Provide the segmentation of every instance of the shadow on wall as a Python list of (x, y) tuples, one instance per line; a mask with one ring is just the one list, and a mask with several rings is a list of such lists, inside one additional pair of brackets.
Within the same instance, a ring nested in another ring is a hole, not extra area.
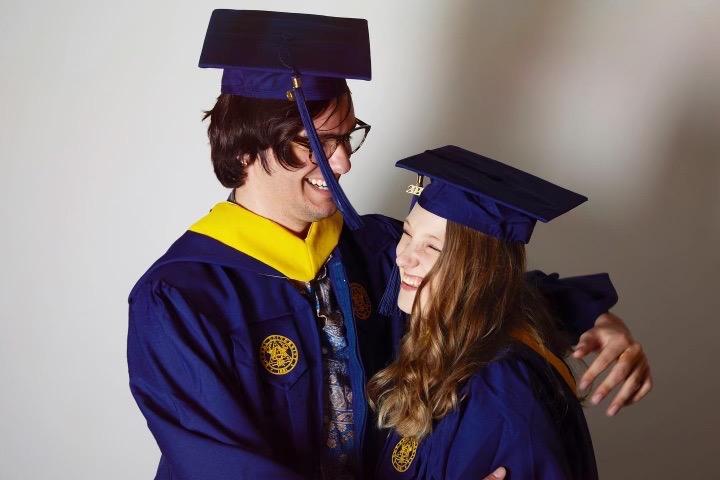
[[(720, 335), (716, 317), (720, 307), (717, 274), (720, 269), (720, 220), (719, 216), (720, 200), (720, 104), (716, 103), (717, 87), (690, 81), (673, 117), (667, 119), (668, 130), (658, 133), (667, 141), (666, 147), (656, 159), (657, 176), (644, 210), (627, 217), (617, 214), (617, 224), (589, 224), (586, 234), (603, 238), (615, 248), (607, 254), (612, 258), (612, 270), (624, 297), (621, 313), (629, 320), (637, 337), (642, 340), (651, 359), (656, 387), (647, 401), (615, 420), (605, 421), (599, 411), (590, 416), (601, 471), (608, 478), (667, 478), (673, 473), (680, 476), (688, 464), (694, 471), (709, 478), (716, 469), (715, 459), (720, 413), (712, 402), (720, 395), (720, 381), (709, 371), (715, 360), (716, 340)], [(720, 84), (720, 76), (715, 78), (715, 85)]]
[[(371, 167), (359, 163), (353, 167), (358, 178), (373, 178), (380, 171), (385, 172), (385, 183), (390, 187), (382, 189), (369, 201), (376, 209), (401, 219), (407, 214), (408, 198), (398, 186), (406, 185), (413, 181), (413, 176), (390, 167), (395, 161), (423, 150), (449, 144), (455, 144), (491, 156), (501, 153), (512, 137), (505, 129), (516, 109), (509, 106), (513, 101), (514, 81), (522, 76), (526, 57), (539, 47), (543, 34), (538, 28), (538, 23), (551, 30), (556, 12), (544, 6), (513, 5), (509, 2), (479, 2), (475, 0), (454, 1), (451, 8), (443, 4), (434, 4), (429, 13), (421, 9), (412, 13), (410, 21), (423, 26), (421, 31), (414, 31), (415, 24), (407, 28), (414, 33), (401, 36), (406, 42), (395, 42), (378, 47), (374, 39), (392, 38), (393, 33), (384, 30), (387, 26), (381, 23), (372, 25), (374, 76), (372, 88), (381, 90), (391, 106), (393, 114), (377, 119), (379, 135), (395, 132), (395, 138), (387, 140), (383, 150), (372, 151), (379, 143), (369, 144), (364, 155), (382, 160)], [(396, 23), (389, 22), (389, 28), (396, 29)]]
[[(539, 224), (531, 255), (540, 266), (570, 274), (602, 270), (610, 271), (622, 298), (617, 311), (626, 319), (649, 353), (656, 383), (655, 391), (639, 406), (623, 411), (615, 420), (603, 417), (604, 406), (587, 410), (602, 478), (666, 478), (686, 472), (689, 465), (700, 477), (715, 471), (713, 452), (720, 416), (712, 401), (720, 395), (720, 382), (708, 377), (720, 328), (715, 317), (720, 308), (716, 274), (720, 266), (720, 131), (720, 72), (705, 64), (716, 56), (703, 43), (694, 20), (708, 16), (687, 11), (685, 17), (675, 15), (679, 5), (651, 10), (660, 4), (633, 6), (630, 12), (619, 6), (537, 4), (531, 6), (497, 2), (462, 1), (428, 32), (443, 54), (424, 64), (429, 79), (439, 70), (442, 78), (433, 84), (433, 119), (415, 133), (427, 147), (454, 143), (523, 168), (591, 196), (591, 203), (548, 227)], [(393, 194), (382, 200), (394, 205), (398, 196)]]

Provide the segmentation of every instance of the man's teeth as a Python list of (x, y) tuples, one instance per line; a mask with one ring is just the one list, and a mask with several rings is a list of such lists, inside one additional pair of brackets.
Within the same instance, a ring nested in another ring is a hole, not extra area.
[(402, 278), (402, 282), (410, 286), (417, 288), (420, 284), (422, 280), (421, 278), (415, 277), (411, 278), (403, 275)]
[(307, 181), (314, 186), (321, 189), (326, 189), (328, 188), (326, 183), (324, 180), (310, 179), (308, 177)]

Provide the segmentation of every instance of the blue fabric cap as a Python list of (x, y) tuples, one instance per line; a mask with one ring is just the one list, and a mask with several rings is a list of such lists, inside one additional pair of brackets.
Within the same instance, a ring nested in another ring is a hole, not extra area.
[[(226, 68), (223, 72), (221, 88), (221, 93), (264, 99), (286, 99), (288, 90), (292, 89), (292, 75), (288, 73), (280, 73), (243, 69)], [(302, 86), (306, 99), (310, 101), (317, 100), (325, 100), (339, 96), (348, 89), (345, 79), (325, 77), (303, 76)]]
[(281, 12), (217, 9), (212, 13), (199, 62), (201, 68), (224, 68), (221, 92), (257, 98), (285, 99), (288, 91), (292, 89), (291, 76), (299, 74), (302, 78), (303, 90), (307, 100), (320, 100), (333, 98), (346, 88), (345, 79), (371, 80), (371, 68), (367, 20)]
[(587, 198), (513, 167), (455, 146), (445, 146), (398, 161), (397, 166), (431, 178), (431, 182), (423, 191), (418, 201), (421, 207), (435, 214), (500, 239), (528, 243), (537, 220), (547, 222), (585, 202)]

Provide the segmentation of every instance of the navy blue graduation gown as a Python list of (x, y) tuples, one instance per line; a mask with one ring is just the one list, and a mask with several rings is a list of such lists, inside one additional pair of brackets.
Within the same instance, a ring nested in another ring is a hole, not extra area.
[[(204, 235), (188, 231), (140, 279), (131, 292), (128, 340), (128, 360), (131, 391), (162, 452), (156, 480), (221, 480), (251, 478), (318, 478), (322, 447), (323, 391), (321, 354), (315, 315), (309, 301), (278, 271), (245, 254)], [(395, 247), (401, 231), (401, 223), (387, 217), (372, 215), (364, 217), (365, 227), (355, 232), (344, 228), (338, 244), (327, 263), (333, 290), (345, 318), (350, 352), (348, 366), (352, 382), (355, 442), (354, 458), (357, 478), (368, 478), (376, 462), (370, 459), (379, 450), (366, 439), (370, 427), (364, 388), (367, 379), (391, 360), (394, 346), (405, 328), (404, 319), (383, 317), (376, 311), (394, 262)], [(596, 302), (598, 312), (585, 309), (586, 304), (572, 299), (596, 294), (577, 285), (563, 286), (563, 280), (540, 274), (533, 280), (542, 289), (554, 290), (554, 302), (569, 306), (564, 311), (572, 328), (582, 331), (590, 327), (598, 313), (606, 309), (603, 302)], [(262, 356), (268, 340), (274, 339), (289, 353), (289, 363), (273, 367)], [(584, 306), (573, 312), (573, 304)]]
[[(131, 290), (128, 357), (131, 390), (163, 454), (156, 479), (224, 480), (246, 478), (312, 478), (317, 477), (321, 450), (323, 388), (321, 354), (315, 315), (309, 302), (288, 279), (274, 269), (207, 236), (187, 231)], [(392, 262), (397, 226), (394, 220), (373, 216), (364, 218), (366, 226), (359, 232), (344, 231), (327, 264), (335, 295), (346, 322), (350, 353), (349, 369), (354, 395), (353, 401), (356, 463), (360, 463), (367, 412), (364, 388), (367, 376), (382, 366), (391, 354), (390, 324), (373, 309), (382, 295)], [(281, 371), (271, 372), (263, 363), (260, 353), (263, 342), (270, 336), (282, 337), (294, 345), (294, 360)]]
[(465, 397), (458, 409), (435, 423), (432, 433), (418, 444), (410, 439), (402, 439), (394, 432), (390, 432), (381, 453), (375, 478), (384, 479), (466, 480), (483, 478), (502, 465), (508, 470), (508, 479), (550, 479), (554, 480), (573, 479), (591, 480), (598, 478), (591, 440), (580, 404), (568, 386), (545, 360), (524, 344), (514, 343), (493, 361), (472, 376), (461, 389), (461, 395)]

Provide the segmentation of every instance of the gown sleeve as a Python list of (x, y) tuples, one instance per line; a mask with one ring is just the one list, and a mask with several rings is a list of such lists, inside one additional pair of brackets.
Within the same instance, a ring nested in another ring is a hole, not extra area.
[(618, 302), (618, 295), (607, 273), (603, 273), (581, 276), (560, 278), (557, 273), (547, 274), (537, 270), (526, 273), (526, 280), (538, 289), (547, 300), (561, 322), (561, 327), (570, 334), (574, 342), (585, 332), (593, 327), (597, 317), (606, 312)]
[(453, 433), (452, 444), (446, 466), (445, 480), (466, 480), (483, 478), (493, 472), (496, 467), (504, 466), (508, 472), (508, 480), (518, 479), (557, 480), (571, 479), (576, 468), (577, 457), (592, 456), (592, 448), (589, 452), (581, 451), (583, 446), (577, 445), (578, 451), (568, 452), (561, 437), (563, 433), (543, 404), (543, 399), (538, 397), (538, 389), (534, 388), (527, 369), (522, 362), (503, 360), (489, 364), (480, 378), (473, 380), (469, 397), (457, 430)]
[(298, 479), (303, 477), (271, 456), (269, 441), (261, 435), (256, 416), (244, 406), (244, 397), (258, 393), (240, 387), (230, 366), (231, 351), (226, 338), (211, 321), (195, 311), (177, 290), (160, 282), (147, 281), (137, 286), (130, 298), (128, 345), (127, 350), (131, 391), (162, 453), (161, 469), (168, 468), (176, 480), (221, 480), (267, 478)]

